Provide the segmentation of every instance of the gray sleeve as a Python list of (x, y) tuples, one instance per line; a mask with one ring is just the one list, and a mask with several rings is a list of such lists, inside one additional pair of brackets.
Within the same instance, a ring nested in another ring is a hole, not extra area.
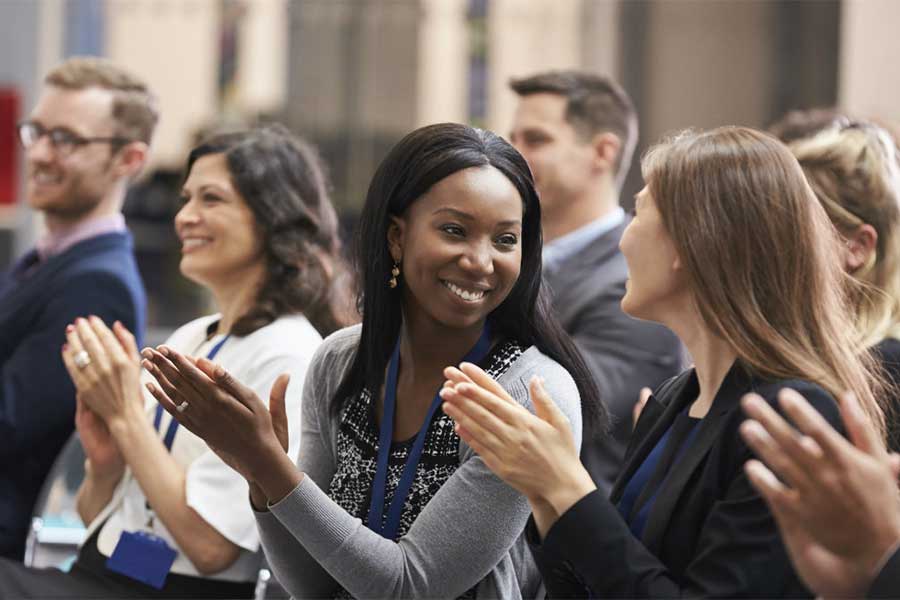
[[(346, 347), (334, 349), (334, 345), (343, 346), (341, 338), (324, 342), (313, 358), (303, 388), (300, 450), (298, 466), (305, 474), (304, 481), (310, 480), (326, 488), (333, 476), (336, 466), (332, 441), (332, 432), (327, 419), (332, 394), (343, 370), (335, 368), (348, 361)], [(255, 513), (261, 541), (270, 567), (281, 584), (292, 596), (299, 598), (316, 598), (329, 596), (336, 590), (337, 584), (331, 577), (306, 550), (298, 538), (286, 529), (271, 511)]]
[[(460, 448), (462, 464), (434, 496), (399, 542), (388, 541), (365, 527), (360, 520), (348, 514), (322, 491), (323, 483), (307, 476), (286, 498), (269, 508), (281, 524), (306, 550), (295, 555), (299, 544), (290, 549), (278, 547), (279, 559), (276, 574), (287, 590), (298, 597), (321, 596), (324, 587), (318, 570), (308, 571), (309, 555), (354, 597), (453, 597), (461, 594), (479, 582), (503, 559), (522, 532), (530, 511), (526, 499), (495, 476), (469, 448)], [(533, 371), (545, 376), (548, 389), (572, 423), (580, 441), (580, 404), (575, 384), (565, 371), (553, 363), (564, 375), (538, 368), (549, 359), (533, 353), (528, 362), (542, 358), (529, 373), (513, 367), (499, 380), (517, 400), (528, 405), (526, 382)], [(301, 442), (305, 451), (309, 441), (305, 439)], [(263, 533), (264, 544), (269, 534)]]

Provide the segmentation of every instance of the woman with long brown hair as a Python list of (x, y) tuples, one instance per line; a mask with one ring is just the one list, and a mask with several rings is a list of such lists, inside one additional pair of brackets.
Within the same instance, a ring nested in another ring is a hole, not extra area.
[(666, 324), (680, 337), (692, 355), (695, 366), (657, 388), (638, 420), (622, 473), (609, 499), (601, 496), (580, 464), (566, 423), (538, 380), (530, 383), (537, 416), (513, 404), (471, 364), (446, 370), (445, 411), (456, 420), (458, 431), (494, 472), (528, 497), (534, 514), (526, 533), (551, 596), (637, 597), (716, 596), (774, 597), (808, 595), (791, 568), (771, 513), (742, 470), (752, 453), (738, 435), (741, 397), (752, 390), (774, 405), (780, 388), (799, 390), (834, 427), (841, 427), (835, 398), (849, 390), (855, 393), (869, 419), (884, 431), (882, 411), (875, 400), (880, 390), (868, 356), (854, 333), (854, 317), (845, 293), (855, 285), (836, 259), (840, 241), (790, 151), (777, 140), (751, 129), (728, 127), (701, 133), (684, 133), (653, 148), (642, 163), (646, 187), (637, 195), (636, 214), (620, 242), (631, 274), (622, 309), (633, 316)]

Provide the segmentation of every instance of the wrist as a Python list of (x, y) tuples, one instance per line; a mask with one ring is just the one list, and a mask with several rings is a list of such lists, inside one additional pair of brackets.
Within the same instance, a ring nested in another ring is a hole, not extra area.
[(257, 475), (255, 482), (264, 497), (266, 503), (275, 504), (289, 494), (303, 479), (304, 475), (283, 451), (279, 445), (276, 453), (264, 453), (267, 457), (263, 467), (254, 470)]
[(583, 498), (597, 489), (596, 485), (580, 463), (577, 468), (555, 485), (549, 487), (540, 499), (551, 507), (557, 517), (562, 515)]
[(123, 444), (127, 444), (136, 434), (144, 428), (150, 426), (143, 411), (136, 406), (126, 406), (120, 413), (110, 416), (106, 423), (110, 433), (119, 444), (119, 448), (125, 448)]
[(95, 487), (101, 489), (110, 489), (115, 487), (123, 475), (125, 470), (124, 462), (100, 467), (89, 459), (85, 459), (85, 481)]

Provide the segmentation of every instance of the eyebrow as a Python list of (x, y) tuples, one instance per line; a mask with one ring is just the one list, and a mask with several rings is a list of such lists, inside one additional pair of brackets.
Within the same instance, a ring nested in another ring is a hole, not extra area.
[[(205, 192), (211, 191), (220, 194), (225, 195), (229, 192), (227, 190), (216, 184), (207, 183), (202, 185), (197, 189), (196, 193), (201, 194)], [(189, 192), (189, 191), (186, 187), (182, 187), (181, 194), (183, 195)]]
[[(460, 210), (446, 207), (435, 210), (432, 214), (435, 215), (441, 213), (447, 213), (462, 220), (472, 221), (476, 220), (473, 216)], [(521, 220), (516, 219), (514, 220), (508, 220), (500, 222), (496, 225), (504, 227), (519, 225), (521, 225)]]

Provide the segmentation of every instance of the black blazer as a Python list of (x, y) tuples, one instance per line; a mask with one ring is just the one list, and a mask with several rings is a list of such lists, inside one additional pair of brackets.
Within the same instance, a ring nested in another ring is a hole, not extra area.
[(878, 599), (883, 598), (896, 598), (900, 597), (900, 550), (894, 552), (883, 566), (872, 584), (866, 596), (868, 598)]
[(627, 451), (625, 467), (608, 500), (598, 490), (586, 496), (559, 518), (541, 545), (533, 520), (529, 521), (527, 535), (550, 597), (671, 597), (690, 596), (748, 597), (810, 596), (795, 574), (782, 543), (773, 517), (746, 477), (742, 466), (753, 454), (739, 436), (738, 427), (745, 417), (738, 403), (743, 395), (753, 390), (774, 405), (777, 391), (786, 386), (798, 390), (834, 426), (843, 431), (837, 404), (827, 392), (815, 384), (799, 380), (765, 381), (751, 375), (736, 362), (725, 378), (695, 436), (660, 489), (640, 539), (635, 538), (616, 507), (629, 480), (677, 416), (695, 400), (700, 389), (693, 368), (663, 384), (645, 406)]
[(623, 312), (620, 305), (624, 295), (628, 272), (625, 260), (618, 246), (628, 220), (600, 236), (582, 251), (565, 259), (562, 263), (544, 270), (545, 282), (551, 291), (553, 309), (563, 327), (578, 347), (598, 386), (612, 419), (609, 435), (598, 436), (592, 431), (584, 431), (581, 458), (595, 482), (608, 493), (624, 463), (623, 459), (632, 430), (632, 410), (643, 386), (654, 388), (683, 370), (681, 343), (671, 331), (662, 325), (632, 318)]
[(118, 319), (136, 335), (139, 345), (143, 333), (146, 298), (133, 253), (130, 233), (109, 233), (85, 240), (40, 265), (24, 279), (18, 280), (10, 273), (0, 275), (0, 440), (0, 556), (21, 560), (34, 503), (46, 475), (74, 427), (75, 391), (59, 352), (65, 340), (65, 326), (79, 316), (97, 315), (109, 324)]

